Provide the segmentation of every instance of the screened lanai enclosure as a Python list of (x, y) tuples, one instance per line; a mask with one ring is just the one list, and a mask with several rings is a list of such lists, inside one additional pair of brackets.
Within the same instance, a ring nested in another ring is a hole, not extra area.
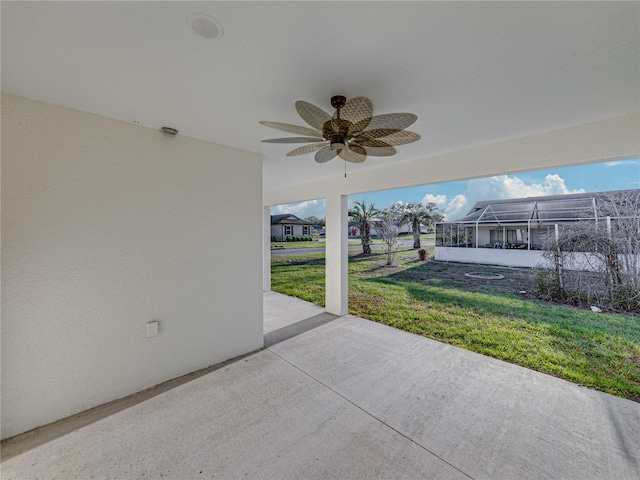
[(620, 222), (638, 218), (638, 190), (590, 193), (480, 201), (476, 203), (466, 216), (453, 221), (436, 224), (436, 260), (453, 261), (532, 267), (544, 264), (542, 251), (549, 240), (561, 236), (568, 225), (578, 222), (596, 231), (609, 232)]

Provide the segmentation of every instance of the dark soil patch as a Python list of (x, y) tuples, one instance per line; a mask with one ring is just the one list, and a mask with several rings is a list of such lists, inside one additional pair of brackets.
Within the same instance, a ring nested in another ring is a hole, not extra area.
[[(475, 264), (451, 263), (432, 260), (409, 265), (403, 270), (393, 274), (395, 280), (411, 281), (424, 284), (448, 286), (481, 293), (505, 293), (534, 296), (533, 291), (535, 285), (533, 269), (499, 267), (495, 266), (482, 266)], [(470, 272), (482, 274), (490, 276), (495, 275), (503, 275), (504, 279), (474, 278), (464, 275)]]
[[(589, 309), (591, 305), (598, 305), (603, 312), (618, 313), (637, 316), (636, 312), (632, 311), (616, 309), (591, 299), (573, 295), (563, 301), (548, 298), (541, 295), (536, 288), (535, 270), (530, 268), (505, 267), (501, 266), (489, 266), (452, 262), (443, 262), (432, 260), (424, 262), (402, 257), (402, 262), (392, 271), (386, 270), (386, 277), (395, 281), (409, 281), (429, 285), (457, 288), (461, 290), (488, 294), (507, 293), (544, 301), (554, 304), (572, 307), (579, 309)], [(474, 278), (465, 275), (469, 272), (486, 276), (503, 275), (504, 279), (486, 278)], [(575, 287), (571, 282), (571, 275), (567, 275), (569, 288)], [(372, 258), (375, 254), (367, 257)]]

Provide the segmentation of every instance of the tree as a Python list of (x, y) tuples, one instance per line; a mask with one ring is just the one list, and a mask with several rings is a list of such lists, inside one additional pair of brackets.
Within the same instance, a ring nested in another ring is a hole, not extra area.
[(314, 225), (321, 226), (325, 226), (325, 219), (314, 216), (310, 216), (303, 219)]
[(431, 227), (438, 221), (442, 221), (444, 219), (443, 215), (437, 212), (437, 204), (433, 202), (425, 203), (413, 203), (403, 204), (399, 202), (391, 206), (391, 212), (395, 211), (403, 217), (400, 225), (406, 223), (411, 224), (412, 232), (414, 241), (413, 248), (417, 249), (421, 248), (420, 238), (421, 232), (421, 225), (424, 224)]
[(381, 212), (375, 224), (375, 227), (378, 234), (382, 239), (386, 246), (387, 252), (387, 261), (386, 265), (393, 265), (393, 247), (395, 246), (399, 228), (398, 226), (398, 222), (402, 222), (402, 216), (396, 216), (391, 209)]
[(406, 216), (407, 207), (411, 204), (407, 204), (401, 201), (397, 201), (385, 210), (385, 212), (389, 212), (392, 216), (396, 225), (399, 229), (408, 223), (408, 219)]
[(363, 254), (371, 254), (370, 239), (371, 222), (377, 218), (382, 212), (376, 208), (374, 203), (367, 205), (366, 200), (363, 200), (359, 202), (355, 202), (354, 207), (349, 211), (349, 215), (360, 231)]
[(429, 202), (424, 204), (423, 203), (424, 208), (429, 212), (429, 216), (425, 219), (424, 223), (431, 231), (435, 231), (435, 223), (444, 221), (445, 217), (439, 210), (438, 205), (434, 202)]

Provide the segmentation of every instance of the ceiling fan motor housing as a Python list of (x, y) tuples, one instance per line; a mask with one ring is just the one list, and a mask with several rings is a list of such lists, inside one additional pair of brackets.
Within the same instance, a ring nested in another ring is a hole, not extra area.
[(325, 122), (323, 126), (323, 137), (330, 141), (330, 146), (331, 150), (340, 150), (346, 148), (347, 142), (349, 139), (349, 128), (351, 124), (350, 121), (337, 118)]
[(330, 144), (330, 148), (333, 150), (340, 150), (346, 148), (347, 138), (346, 134), (340, 133), (335, 133), (331, 135)]

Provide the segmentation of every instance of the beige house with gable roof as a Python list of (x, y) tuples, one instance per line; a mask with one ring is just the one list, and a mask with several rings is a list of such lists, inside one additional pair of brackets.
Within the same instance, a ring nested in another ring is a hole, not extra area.
[[(586, 193), (478, 201), (466, 216), (456, 220), (438, 223), (436, 227), (436, 260), (523, 267), (549, 266), (543, 255), (542, 249), (549, 236), (555, 234), (557, 226), (571, 224), (579, 221), (592, 223), (594, 229), (607, 229), (620, 218), (621, 213), (626, 218), (633, 218), (640, 222), (640, 211), (622, 207), (613, 212), (610, 206), (610, 201), (621, 200), (638, 195), (639, 190), (622, 190), (620, 191)], [(632, 202), (635, 206), (640, 203)]]
[(290, 214), (280, 214), (278, 215), (271, 215), (271, 238), (275, 241), (288, 241), (295, 237), (300, 238), (308, 238), (312, 237), (313, 231), (313, 224), (294, 215)]

